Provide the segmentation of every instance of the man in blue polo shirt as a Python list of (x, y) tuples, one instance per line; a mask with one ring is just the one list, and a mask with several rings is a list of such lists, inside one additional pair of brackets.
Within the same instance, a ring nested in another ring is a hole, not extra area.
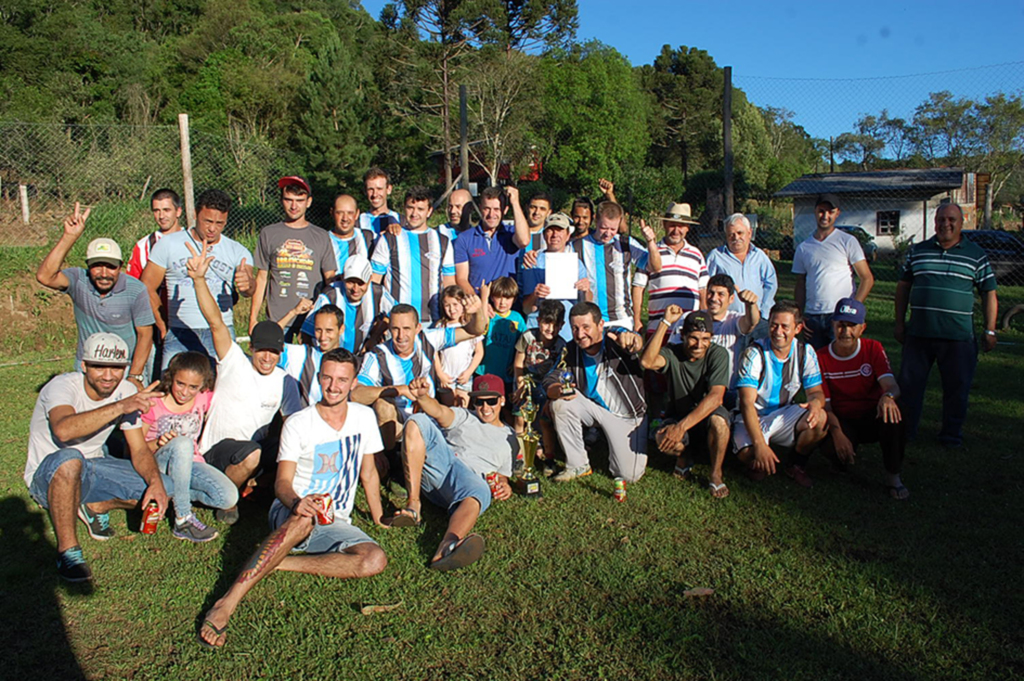
[[(516, 260), (521, 250), (530, 243), (529, 227), (519, 202), (519, 193), (517, 188), (509, 186), (504, 188), (490, 187), (481, 192), (480, 199), (481, 221), (479, 225), (463, 233), (455, 243), (455, 270), (456, 282), (466, 293), (477, 293), (483, 281), (489, 283), (503, 276), (515, 277)], [(514, 226), (501, 223), (507, 207), (506, 200), (512, 207), (515, 222)]]
[[(899, 383), (902, 390), (902, 405), (908, 440), (915, 437), (921, 414), (927, 380), (933, 363), (937, 362), (943, 386), (942, 422), (939, 438), (944, 447), (956, 448), (962, 447), (962, 427), (966, 418), (969, 392), (977, 362), (977, 344), (974, 333), (974, 290), (981, 294), (984, 330), (981, 347), (987, 352), (995, 348), (998, 307), (995, 277), (986, 253), (977, 245), (962, 237), (963, 213), (957, 204), (950, 203), (939, 206), (935, 218), (935, 236), (912, 247), (896, 290), (895, 307), (895, 338), (904, 345)], [(905, 322), (908, 306), (911, 313), (909, 324)]]
[(64, 220), (64, 233), (38, 267), (36, 277), (39, 283), (54, 290), (66, 292), (72, 300), (78, 335), (75, 368), (80, 371), (85, 339), (94, 333), (107, 332), (121, 337), (127, 344), (131, 358), (128, 377), (139, 390), (150, 380), (146, 368), (153, 341), (153, 326), (155, 322), (146, 286), (122, 271), (122, 253), (117, 243), (107, 238), (94, 239), (88, 246), (86, 254), (86, 268), (60, 268), (77, 239), (83, 234), (90, 209), (81, 210), (80, 204), (76, 202), (75, 213)]
[[(778, 280), (775, 268), (767, 254), (752, 243), (752, 230), (749, 220), (741, 213), (735, 213), (727, 218), (724, 226), (725, 244), (713, 250), (707, 257), (708, 275), (725, 274), (732, 278), (737, 291), (750, 291), (756, 295), (759, 302), (760, 317), (762, 321), (752, 334), (755, 339), (767, 336), (767, 320), (778, 290)], [(746, 304), (737, 296), (728, 309), (743, 315), (746, 310)]]

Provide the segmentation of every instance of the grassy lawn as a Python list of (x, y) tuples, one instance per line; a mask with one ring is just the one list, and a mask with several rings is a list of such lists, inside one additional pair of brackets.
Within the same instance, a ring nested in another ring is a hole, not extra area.
[[(0, 566), (4, 678), (320, 679), (337, 672), (347, 679), (710, 679), (789, 678), (1009, 679), (1024, 676), (1024, 592), (1019, 585), (1024, 557), (1022, 521), (1024, 332), (1004, 334), (997, 350), (980, 361), (967, 427), (967, 451), (947, 452), (935, 444), (940, 393), (934, 375), (919, 441), (908, 449), (904, 478), (913, 495), (908, 503), (892, 502), (881, 487), (882, 465), (878, 447), (867, 446), (850, 474), (835, 473), (819, 456), (810, 461), (815, 487), (806, 491), (780, 475), (754, 484), (727, 466), (731, 497), (716, 502), (700, 484), (674, 481), (668, 457), (651, 456), (652, 468), (621, 505), (612, 499), (612, 483), (599, 454), (596, 475), (558, 487), (548, 484), (539, 503), (518, 498), (492, 506), (477, 526), (489, 544), (483, 561), (465, 570), (442, 576), (425, 569), (445, 522), (441, 512), (428, 507), (423, 530), (378, 530), (358, 511), (355, 522), (379, 541), (391, 561), (382, 576), (350, 583), (283, 573), (270, 576), (246, 598), (231, 624), (227, 648), (213, 654), (193, 641), (198, 618), (226, 588), (266, 530), (267, 495), (243, 502), (241, 522), (200, 547), (175, 541), (165, 525), (152, 538), (135, 533), (137, 514), (112, 513), (118, 537), (102, 544), (80, 535), (97, 580), (89, 592), (66, 587), (56, 577), (54, 539), (47, 517), (29, 498), (22, 479), (30, 414), (39, 388), (55, 373), (69, 369), (71, 361), (0, 367), (0, 487), (0, 545), (5, 559)], [(880, 282), (870, 298), (868, 335), (883, 340), (896, 367), (900, 349), (891, 339), (893, 282)], [(4, 362), (53, 357), (55, 348), (38, 346)], [(363, 605), (401, 605), (388, 613), (363, 615)], [(711, 596), (693, 599), (684, 592), (695, 587), (712, 588)], [(1004, 293), (1007, 302), (1023, 302), (1021, 289)]]

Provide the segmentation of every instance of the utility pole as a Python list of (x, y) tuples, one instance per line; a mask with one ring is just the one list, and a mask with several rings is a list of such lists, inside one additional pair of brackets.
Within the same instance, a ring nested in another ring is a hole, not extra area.
[(726, 216), (734, 213), (734, 183), (732, 133), (732, 67), (727, 65), (724, 69), (723, 116), (724, 175), (724, 206)]

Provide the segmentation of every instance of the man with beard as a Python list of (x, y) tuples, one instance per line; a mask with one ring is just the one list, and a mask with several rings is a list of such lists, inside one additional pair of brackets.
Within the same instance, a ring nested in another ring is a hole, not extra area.
[(379, 341), (387, 329), (387, 315), (396, 302), (381, 283), (372, 283), (372, 267), (364, 255), (355, 255), (348, 258), (342, 271), (342, 280), (334, 282), (321, 293), (313, 304), (301, 331), (311, 345), (314, 341), (314, 316), (323, 306), (332, 305), (342, 310), (344, 322), (339, 346), (354, 353), (359, 357)]
[[(482, 283), (491, 283), (503, 276), (514, 277), (517, 259), (521, 250), (529, 244), (529, 229), (519, 201), (519, 193), (517, 188), (510, 186), (503, 189), (499, 187), (489, 187), (480, 193), (480, 205), (481, 219), (480, 224), (460, 235), (455, 244), (454, 255), (456, 283), (467, 293), (478, 293)], [(510, 204), (514, 215), (514, 225), (505, 224), (501, 220)]]
[(722, 403), (729, 380), (728, 353), (720, 346), (712, 343), (714, 320), (708, 311), (694, 311), (685, 316), (681, 331), (682, 343), (664, 346), (664, 336), (685, 314), (680, 306), (671, 304), (666, 309), (641, 358), (641, 365), (646, 369), (669, 374), (669, 407), (664, 424), (655, 434), (657, 445), (663, 453), (677, 456), (675, 475), (684, 480), (689, 478), (693, 464), (692, 449), (707, 444), (711, 466), (708, 487), (713, 498), (724, 498), (730, 493), (722, 478), (722, 467), (729, 439), (731, 416)]
[(63, 233), (53, 248), (37, 268), (36, 281), (48, 288), (67, 293), (73, 302), (75, 319), (78, 332), (75, 367), (80, 370), (85, 340), (94, 333), (103, 332), (112, 333), (123, 339), (129, 348), (130, 364), (127, 377), (140, 390), (147, 378), (145, 371), (153, 341), (153, 326), (155, 321), (146, 286), (123, 272), (121, 250), (116, 242), (107, 238), (98, 238), (89, 243), (86, 253), (86, 268), (60, 268), (74, 244), (83, 233), (91, 208), (82, 209), (77, 201), (74, 214), (65, 219)]
[(322, 359), (326, 353), (338, 347), (344, 330), (344, 318), (342, 310), (336, 306), (328, 304), (319, 308), (315, 314), (310, 314), (309, 319), (313, 320), (313, 345), (286, 343), (277, 365), (286, 372), (286, 376), (281, 413), (286, 418), (320, 400), (320, 384), (317, 380)]

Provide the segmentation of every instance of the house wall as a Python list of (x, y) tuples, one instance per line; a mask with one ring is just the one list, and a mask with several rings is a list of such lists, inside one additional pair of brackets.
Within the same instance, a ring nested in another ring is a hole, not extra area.
[[(940, 203), (949, 196), (945, 192), (929, 198), (910, 199), (906, 198), (839, 196), (841, 204), (837, 225), (859, 226), (874, 237), (880, 252), (894, 251), (893, 237), (877, 235), (877, 212), (882, 211), (900, 211), (900, 235), (912, 237), (915, 244), (933, 235), (934, 214)], [(811, 235), (816, 228), (815, 197), (801, 197), (794, 200), (794, 243), (798, 244)]]

